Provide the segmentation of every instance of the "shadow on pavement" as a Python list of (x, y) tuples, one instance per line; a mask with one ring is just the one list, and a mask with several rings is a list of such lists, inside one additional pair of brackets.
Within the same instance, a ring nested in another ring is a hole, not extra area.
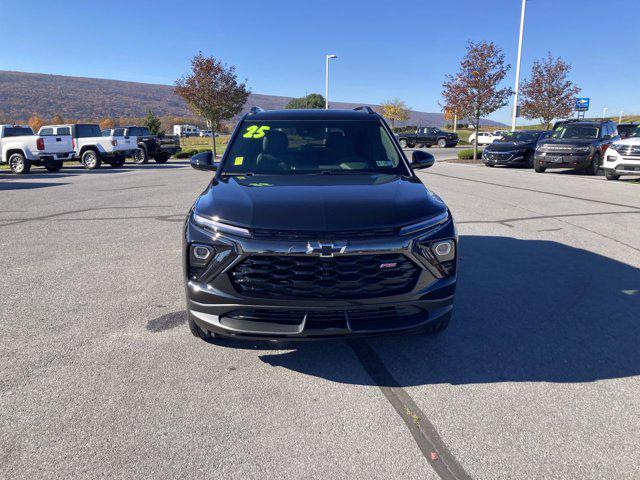
[[(455, 314), (448, 330), (437, 336), (397, 336), (367, 340), (393, 374), (399, 385), (407, 386), (440, 383), (461, 384), (504, 382), (584, 382), (640, 375), (640, 270), (600, 255), (551, 241), (521, 240), (503, 237), (464, 236), (460, 238), (461, 256)], [(261, 359), (270, 365), (342, 383), (373, 384), (369, 376), (354, 372), (361, 369), (344, 341), (332, 342), (289, 344), (273, 348), (293, 348), (288, 352), (262, 355)], [(257, 348), (238, 342), (222, 342), (228, 347)]]

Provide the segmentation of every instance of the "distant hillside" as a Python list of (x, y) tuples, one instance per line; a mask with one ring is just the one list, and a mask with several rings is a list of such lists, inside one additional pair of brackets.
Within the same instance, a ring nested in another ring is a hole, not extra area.
[[(159, 116), (192, 117), (191, 113), (182, 99), (173, 94), (173, 87), (168, 85), (150, 84), (101, 79), (7, 71), (0, 71), (0, 112), (13, 121), (24, 120), (37, 113), (47, 119), (56, 114), (72, 119), (98, 119), (106, 117), (114, 118), (143, 116), (150, 110)], [(267, 110), (283, 108), (292, 98), (252, 93), (245, 107), (245, 112), (251, 106), (259, 106)], [(443, 125), (443, 117), (441, 113), (413, 112), (407, 125)], [(352, 108), (361, 104), (351, 103), (331, 102), (331, 108)], [(503, 125), (498, 122), (487, 120), (482, 123), (488, 125)]]

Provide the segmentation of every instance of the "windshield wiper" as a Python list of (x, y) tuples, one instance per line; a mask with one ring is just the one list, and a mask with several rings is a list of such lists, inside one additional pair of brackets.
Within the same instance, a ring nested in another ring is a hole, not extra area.
[(320, 174), (327, 175), (348, 175), (363, 174), (382, 173), (384, 173), (373, 170), (351, 170), (342, 169), (338, 170), (323, 170)]
[(254, 173), (252, 172), (221, 172), (220, 176), (254, 176)]

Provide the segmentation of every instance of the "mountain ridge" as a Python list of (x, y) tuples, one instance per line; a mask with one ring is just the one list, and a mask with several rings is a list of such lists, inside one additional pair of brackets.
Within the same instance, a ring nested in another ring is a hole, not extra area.
[[(48, 119), (57, 114), (73, 119), (90, 119), (132, 117), (142, 117), (150, 110), (159, 116), (194, 117), (183, 100), (173, 93), (173, 86), (167, 85), (85, 77), (0, 70), (0, 112), (14, 121), (24, 120), (36, 114)], [(258, 106), (268, 110), (283, 108), (293, 97), (280, 96), (252, 93), (243, 109), (243, 114), (252, 106)], [(398, 126), (406, 125), (441, 126), (444, 122), (443, 114), (438, 112), (422, 112), (412, 110), (410, 119), (406, 122), (396, 122)], [(350, 109), (363, 104), (350, 102), (330, 102), (331, 108), (345, 108)], [(482, 125), (502, 126), (502, 123), (483, 119)], [(380, 109), (379, 105), (369, 104), (373, 109)]]

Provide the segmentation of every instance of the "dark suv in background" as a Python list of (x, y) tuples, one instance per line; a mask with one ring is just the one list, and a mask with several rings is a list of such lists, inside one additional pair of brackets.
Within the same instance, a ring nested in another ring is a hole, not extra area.
[(247, 338), (304, 339), (405, 332), (439, 332), (446, 328), (451, 317), (456, 284), (457, 236), (451, 213), (443, 201), (425, 187), (413, 170), (433, 165), (433, 155), (417, 149), (408, 161), (383, 118), (368, 107), (358, 110), (312, 110), (252, 111), (240, 120), (219, 163), (213, 163), (210, 150), (191, 157), (193, 168), (217, 172), (207, 188), (196, 200), (186, 219), (183, 246), (184, 274), (189, 324), (193, 334), (205, 340), (217, 336)]
[(534, 163), (535, 172), (542, 173), (548, 168), (570, 168), (578, 170), (584, 170), (587, 174), (596, 175), (602, 164), (602, 159), (607, 148), (615, 141), (620, 139), (614, 122), (609, 120), (594, 121), (573, 120), (565, 122), (555, 131), (551, 137), (539, 142), (535, 152)]
[(504, 165), (533, 167), (534, 154), (537, 145), (539, 141), (550, 137), (553, 132), (549, 131), (529, 130), (531, 131), (523, 130), (505, 133), (499, 140), (485, 147), (482, 153), (482, 160), (485, 165), (492, 168), (496, 165)]

